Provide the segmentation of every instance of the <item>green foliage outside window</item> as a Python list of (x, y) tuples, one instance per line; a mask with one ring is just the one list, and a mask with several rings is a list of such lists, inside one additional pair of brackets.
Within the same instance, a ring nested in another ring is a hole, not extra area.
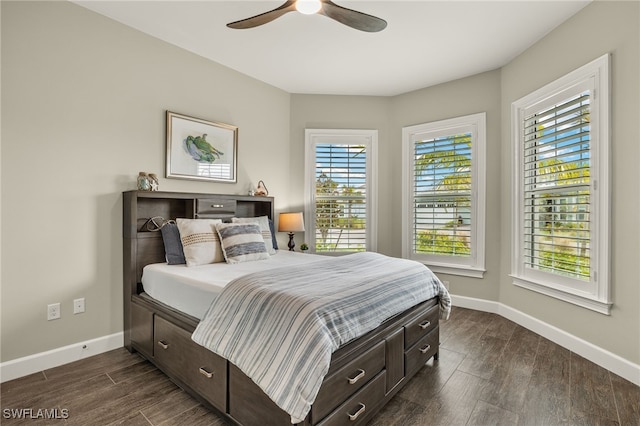
[[(341, 248), (338, 243), (344, 230), (366, 229), (366, 219), (358, 216), (357, 212), (362, 210), (360, 206), (365, 202), (362, 192), (356, 188), (345, 185), (341, 185), (322, 172), (316, 181), (316, 229), (320, 234), (320, 239), (316, 241), (315, 248), (317, 252), (340, 251), (365, 251), (365, 246), (350, 244)], [(338, 230), (338, 236), (336, 241), (330, 241), (329, 236), (331, 230)]]
[[(536, 184), (542, 186), (548, 185), (554, 192), (534, 194), (536, 200), (529, 221), (536, 230), (539, 244), (533, 244), (531, 263), (536, 269), (557, 273), (585, 280), (590, 279), (590, 256), (588, 247), (590, 238), (589, 218), (590, 190), (575, 189), (590, 185), (590, 157), (566, 161), (556, 157), (537, 161), (535, 169)], [(580, 110), (569, 124), (575, 126), (588, 124), (590, 120), (589, 109), (585, 108)], [(545, 139), (545, 126), (538, 126), (537, 138)], [(577, 149), (582, 148), (573, 141)]]
[(540, 270), (545, 270), (554, 271), (558, 273), (564, 273), (570, 276), (574, 276), (578, 274), (587, 279), (590, 275), (590, 261), (589, 257), (579, 256), (570, 252), (573, 249), (564, 249), (559, 247), (555, 247), (554, 250), (542, 250), (538, 252), (541, 258), (539, 261)]
[(417, 240), (417, 252), (420, 253), (442, 255), (451, 255), (466, 256), (470, 255), (470, 248), (464, 237), (460, 236), (453, 236), (439, 232), (435, 230), (426, 230), (418, 233)]
[[(435, 150), (423, 153), (417, 156), (415, 161), (416, 181), (421, 182), (428, 181), (435, 177), (433, 186), (427, 191), (434, 196), (433, 202), (438, 202), (438, 194), (460, 194), (454, 199), (451, 215), (455, 218), (459, 217), (459, 208), (471, 208), (471, 200), (470, 196), (472, 183), (471, 170), (472, 165), (471, 152), (471, 134), (459, 134), (441, 139), (450, 141), (450, 150)], [(417, 231), (415, 249), (416, 253), (456, 256), (469, 256), (471, 251), (468, 230), (463, 231), (456, 235), (455, 228), (461, 223), (456, 219), (443, 224), (439, 228)], [(422, 148), (416, 146), (416, 153)], [(428, 145), (433, 141), (427, 141)]]

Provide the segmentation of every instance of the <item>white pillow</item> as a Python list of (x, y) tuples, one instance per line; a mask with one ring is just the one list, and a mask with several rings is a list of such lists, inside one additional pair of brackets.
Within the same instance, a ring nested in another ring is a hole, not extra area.
[(227, 263), (238, 263), (248, 261), (267, 259), (270, 257), (267, 251), (266, 245), (259, 225), (255, 223), (222, 223), (216, 225), (216, 229), (219, 235), (222, 248)]
[(260, 227), (261, 232), (268, 252), (271, 256), (277, 253), (273, 246), (272, 234), (270, 229), (268, 216), (261, 216), (259, 217), (245, 218), (241, 218), (233, 217), (232, 220), (233, 223), (257, 223)]
[(187, 267), (220, 262), (224, 262), (224, 255), (221, 246), (218, 234), (214, 226), (223, 222), (219, 219), (187, 219), (177, 218), (176, 222), (179, 231), (185, 257)]

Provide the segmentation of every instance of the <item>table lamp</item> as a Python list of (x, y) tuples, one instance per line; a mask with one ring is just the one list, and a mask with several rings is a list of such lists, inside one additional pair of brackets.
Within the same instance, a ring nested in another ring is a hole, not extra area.
[(289, 236), (289, 241), (288, 243), (289, 251), (293, 251), (295, 246), (294, 239), (294, 232), (305, 232), (303, 214), (302, 212), (294, 212), (292, 213), (280, 213), (279, 215), (278, 232), (288, 232)]

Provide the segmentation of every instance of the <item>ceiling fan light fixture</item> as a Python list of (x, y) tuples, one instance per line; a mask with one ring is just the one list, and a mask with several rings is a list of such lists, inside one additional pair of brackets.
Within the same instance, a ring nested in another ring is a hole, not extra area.
[(319, 12), (322, 7), (322, 4), (320, 0), (297, 0), (295, 6), (298, 12), (309, 15)]
[(286, 0), (281, 6), (266, 12), (247, 18), (226, 24), (228, 28), (241, 29), (253, 28), (270, 22), (290, 12), (297, 11), (304, 14), (319, 14), (355, 29), (367, 32), (377, 32), (382, 30), (387, 26), (387, 22), (383, 19), (354, 10), (343, 7), (336, 4), (331, 0)]

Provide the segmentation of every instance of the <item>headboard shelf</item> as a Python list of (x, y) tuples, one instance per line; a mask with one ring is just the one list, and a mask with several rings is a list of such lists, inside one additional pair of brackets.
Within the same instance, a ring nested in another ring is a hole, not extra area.
[(250, 217), (267, 216), (274, 219), (274, 197), (222, 194), (155, 191), (133, 191), (123, 192), (123, 270), (125, 346), (130, 347), (130, 337), (131, 305), (132, 299), (137, 298), (142, 286), (140, 284), (143, 267), (151, 263), (164, 262), (165, 258), (163, 239), (160, 232), (152, 232), (145, 226), (150, 219), (158, 216), (165, 220), (174, 220), (178, 218), (217, 218), (228, 220), (232, 217)]

